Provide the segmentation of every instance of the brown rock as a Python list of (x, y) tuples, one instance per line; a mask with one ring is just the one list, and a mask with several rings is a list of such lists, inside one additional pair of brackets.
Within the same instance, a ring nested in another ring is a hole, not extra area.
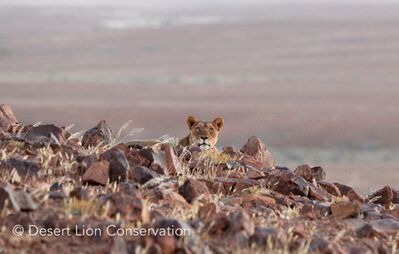
[(176, 175), (179, 168), (179, 160), (177, 156), (176, 156), (172, 147), (168, 144), (161, 144), (161, 151), (165, 152), (164, 153), (166, 168), (167, 174), (172, 176)]
[(393, 192), (390, 186), (386, 186), (378, 190), (369, 196), (368, 197), (369, 202), (371, 202), (376, 204), (380, 204), (386, 207), (387, 208), (392, 204), (393, 198)]
[(331, 205), (331, 212), (333, 216), (333, 217), (342, 219), (357, 216), (360, 212), (360, 205), (358, 202), (354, 201), (350, 201), (348, 202), (342, 202), (336, 203)]
[(118, 193), (113, 193), (102, 201), (110, 201), (111, 203), (110, 210), (109, 208), (108, 214), (110, 217), (114, 217), (118, 214), (123, 217), (130, 221), (142, 221), (148, 220), (149, 216), (147, 208), (139, 195), (133, 195), (131, 193), (116, 192)]
[(326, 174), (322, 167), (317, 166), (315, 167), (311, 167), (308, 165), (300, 165), (302, 166), (298, 166), (293, 172), (301, 176), (308, 181), (311, 182), (312, 182), (314, 178), (317, 181), (325, 180), (326, 176)]
[(123, 151), (116, 147), (113, 148), (103, 153), (100, 157), (100, 161), (108, 161), (109, 163), (109, 173), (110, 181), (112, 182), (116, 181), (118, 182), (125, 181), (126, 179), (129, 168), (129, 164), (127, 160)]
[(14, 124), (17, 124), (18, 122), (18, 121), (14, 114), (12, 110), (8, 105), (2, 104), (0, 106), (0, 130), (3, 129), (4, 131), (8, 131), (9, 127)]
[(11, 186), (6, 184), (2, 184), (1, 186), (0, 184), (0, 208), (3, 208), (4, 204), (7, 199), (12, 206), (13, 206), (14, 210), (18, 212), (21, 211), (28, 212), (36, 210), (38, 206), (33, 200), (30, 194), (22, 190), (14, 190)]
[(335, 182), (334, 185), (338, 187), (341, 193), (341, 194), (346, 196), (352, 201), (357, 201), (361, 203), (365, 203), (365, 201), (363, 197), (362, 197), (357, 193), (351, 187), (338, 183)]
[(323, 189), (318, 187), (316, 187), (312, 185), (310, 185), (309, 190), (309, 197), (313, 199), (315, 199), (321, 201), (327, 201), (331, 200), (331, 195)]
[(10, 159), (0, 162), (0, 166), (7, 169), (11, 171), (11, 170), (15, 169), (17, 171), (18, 175), (23, 177), (30, 176), (36, 176), (40, 169), (39, 165), (35, 162), (30, 160), (22, 160), (14, 158), (10, 158)]
[(243, 202), (243, 198), (240, 196), (229, 196), (223, 199), (222, 200), (223, 204), (226, 206), (240, 206)]
[(219, 213), (218, 213), (213, 216), (212, 217), (210, 221), (207, 225), (208, 229), (208, 234), (212, 236), (222, 236), (230, 227), (231, 221), (230, 219), (225, 213), (221, 212)]
[(103, 161), (92, 164), (89, 168), (88, 168), (82, 177), (82, 182), (92, 184), (97, 185), (95, 184), (106, 185), (109, 181), (109, 169), (110, 163), (107, 161)]
[(78, 156), (76, 160), (77, 162), (77, 170), (80, 175), (83, 175), (88, 168), (93, 164), (97, 162), (98, 162), (97, 157), (95, 153), (90, 154), (92, 155), (84, 156)]
[(125, 153), (127, 160), (128, 160), (131, 167), (140, 166), (146, 167), (149, 168), (151, 163), (150, 160), (145, 157), (141, 154), (140, 155), (140, 151), (133, 149), (131, 149), (126, 155)]
[(243, 157), (241, 161), (246, 164), (254, 167), (258, 169), (270, 168), (274, 168), (275, 164), (275, 163), (271, 154), (265, 145), (259, 138), (255, 137), (251, 137), (248, 141), (240, 150), (241, 153), (243, 153)]
[(319, 186), (325, 190), (329, 193), (334, 196), (336, 196), (340, 197), (342, 195), (338, 187), (332, 183), (324, 180), (320, 180), (322, 181), (318, 181)]
[(52, 124), (48, 124), (50, 125), (43, 125), (35, 126), (29, 129), (25, 135), (24, 138), (29, 141), (33, 143), (38, 143), (43, 142), (63, 144), (69, 136), (70, 134), (63, 129)]
[(84, 135), (82, 139), (82, 146), (86, 148), (98, 146), (99, 144), (106, 145), (111, 143), (112, 141), (112, 132), (106, 121), (103, 120), (98, 123), (98, 125), (87, 131)]
[(330, 204), (326, 204), (320, 203), (318, 204), (312, 205), (314, 204), (307, 204), (303, 206), (300, 210), (300, 214), (306, 218), (313, 220), (322, 218), (326, 216), (330, 213)]
[(179, 193), (190, 203), (194, 201), (194, 199), (195, 199), (202, 195), (210, 195), (210, 193), (208, 187), (202, 182), (192, 178), (188, 178), (184, 183), (179, 189)]
[(269, 185), (276, 191), (286, 195), (292, 194), (305, 196), (309, 196), (309, 191), (310, 185), (305, 179), (300, 176), (295, 174), (291, 171), (285, 170), (286, 171), (269, 172), (263, 171), (266, 175), (266, 179), (269, 181)]
[(154, 171), (142, 166), (137, 166), (135, 167), (134, 167), (131, 173), (131, 178), (136, 182), (140, 184), (143, 184), (154, 178), (160, 176), (155, 172)]
[(230, 217), (231, 221), (230, 225), (227, 232), (229, 234), (234, 235), (240, 232), (246, 233), (244, 234), (248, 237), (249, 237), (255, 233), (255, 226), (254, 222), (250, 216), (245, 210), (241, 209), (232, 213)]
[(250, 243), (263, 246), (267, 246), (266, 245), (271, 243), (272, 241), (273, 240), (278, 238), (278, 231), (274, 228), (269, 228), (257, 226), (256, 225), (254, 234), (250, 237)]
[(271, 197), (255, 194), (251, 193), (247, 193), (242, 196), (242, 206), (245, 208), (257, 207), (264, 206), (268, 206), (268, 207), (277, 205), (276, 204), (276, 200)]

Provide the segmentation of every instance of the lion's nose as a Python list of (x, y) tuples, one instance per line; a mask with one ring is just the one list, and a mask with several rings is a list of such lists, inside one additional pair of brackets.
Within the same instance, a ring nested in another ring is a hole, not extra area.
[(202, 136), (201, 139), (206, 140), (207, 138), (208, 137)]

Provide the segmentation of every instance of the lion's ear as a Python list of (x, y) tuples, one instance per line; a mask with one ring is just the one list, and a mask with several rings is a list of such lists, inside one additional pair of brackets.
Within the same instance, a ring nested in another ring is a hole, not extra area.
[(218, 130), (219, 130), (223, 127), (224, 123), (224, 119), (222, 117), (218, 117), (214, 119), (212, 123), (215, 125)]
[(187, 120), (187, 124), (190, 130), (198, 121), (198, 119), (196, 119), (196, 118), (192, 116), (188, 116)]

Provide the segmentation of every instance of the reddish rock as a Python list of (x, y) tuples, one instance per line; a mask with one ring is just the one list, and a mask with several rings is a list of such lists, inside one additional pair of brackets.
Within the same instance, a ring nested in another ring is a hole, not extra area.
[(145, 157), (141, 154), (140, 155), (140, 151), (133, 149), (131, 149), (126, 155), (125, 153), (127, 160), (128, 160), (131, 167), (140, 166), (146, 167), (149, 168), (151, 163), (150, 160)]
[(314, 178), (317, 181), (325, 180), (326, 176), (326, 174), (322, 167), (317, 166), (315, 167), (311, 167), (308, 165), (300, 165), (302, 166), (298, 166), (293, 172), (301, 176), (308, 181), (311, 182), (312, 182)]
[(210, 193), (208, 187), (202, 182), (192, 178), (188, 178), (184, 183), (179, 189), (179, 193), (190, 203), (192, 202), (201, 195), (210, 195)]
[(30, 128), (24, 136), (25, 139), (33, 143), (38, 143), (43, 142), (63, 144), (70, 135), (68, 132), (63, 129), (52, 124), (48, 124), (50, 125), (41, 125)]
[(102, 201), (110, 201), (111, 205), (107, 215), (114, 218), (118, 214), (123, 217), (130, 221), (144, 221), (148, 220), (149, 216), (148, 210), (140, 196), (130, 193), (116, 192), (118, 193), (113, 193), (107, 198)]
[(161, 144), (154, 149), (150, 148), (142, 149), (138, 153), (151, 163), (150, 164), (149, 168), (159, 174), (172, 175), (176, 175), (176, 171), (179, 166), (179, 161), (173, 150), (171, 146), (166, 144)]
[(380, 204), (386, 207), (387, 209), (392, 204), (393, 198), (393, 191), (390, 186), (386, 186), (381, 189), (378, 190), (372, 194), (368, 196), (368, 201), (376, 204)]
[(360, 205), (358, 202), (354, 201), (351, 201), (347, 202), (342, 202), (336, 203), (331, 205), (331, 212), (333, 216), (333, 217), (342, 219), (352, 217), (359, 215), (360, 211)]
[(166, 169), (168, 173), (168, 175), (172, 175), (172, 176), (176, 175), (178, 170), (179, 170), (180, 165), (179, 159), (174, 152), (173, 148), (168, 144), (162, 144), (161, 146), (161, 150), (165, 153)]
[(283, 194), (287, 195), (292, 194), (305, 196), (309, 196), (309, 191), (310, 185), (305, 179), (298, 175), (297, 175), (290, 171), (286, 171), (268, 172), (264, 171), (266, 178), (269, 182), (269, 186), (274, 190)]
[(9, 170), (10, 171), (14, 169), (15, 169), (19, 176), (23, 177), (30, 176), (36, 176), (40, 170), (40, 169), (39, 165), (35, 162), (30, 160), (22, 160), (14, 158), (10, 158), (10, 159), (0, 162), (0, 166)]
[(155, 172), (154, 171), (142, 166), (137, 166), (132, 170), (131, 175), (131, 179), (140, 184), (143, 184), (154, 178), (158, 177), (159, 175)]
[(102, 161), (93, 164), (88, 168), (82, 177), (82, 179), (83, 183), (87, 183), (97, 185), (95, 184), (106, 185), (109, 181), (109, 166), (111, 164), (107, 161)]
[(120, 182), (125, 181), (126, 179), (129, 168), (129, 164), (127, 160), (123, 151), (116, 147), (113, 148), (103, 153), (100, 157), (100, 161), (108, 161), (109, 163), (109, 173), (110, 181), (113, 182), (115, 181)]
[(14, 124), (17, 124), (18, 122), (18, 121), (14, 114), (12, 110), (8, 105), (2, 104), (0, 106), (0, 130), (8, 131), (9, 127)]
[(334, 196), (340, 197), (342, 195), (338, 187), (332, 183), (324, 180), (320, 181), (318, 181), (318, 185), (329, 193)]
[(338, 183), (335, 182), (334, 185), (338, 187), (341, 193), (341, 194), (346, 196), (352, 201), (357, 201), (361, 203), (365, 203), (365, 199), (362, 197), (357, 193), (351, 187)]
[(76, 160), (77, 162), (77, 167), (76, 165), (79, 174), (82, 175), (83, 175), (88, 168), (93, 164), (97, 162), (98, 162), (97, 157), (95, 153), (92, 154), (88, 156), (78, 156)]
[(213, 236), (217, 236), (219, 237), (223, 235), (230, 227), (231, 221), (230, 219), (225, 213), (221, 212), (212, 216), (211, 220), (210, 221), (206, 226), (207, 226), (207, 231), (209, 235)]
[(246, 164), (254, 167), (258, 169), (270, 168), (274, 168), (275, 164), (275, 163), (271, 154), (265, 145), (259, 138), (255, 137), (251, 137), (248, 141), (240, 150), (240, 151), (243, 155), (243, 159), (242, 157), (241, 161)]
[(316, 187), (312, 185), (310, 185), (309, 190), (309, 198), (315, 199), (321, 201), (327, 201), (331, 200), (331, 195), (323, 189), (318, 187)]
[(90, 147), (95, 147), (99, 145), (99, 144), (106, 145), (111, 143), (112, 141), (112, 132), (106, 121), (103, 120), (98, 123), (98, 125), (87, 131), (84, 135), (82, 139), (82, 146), (86, 148)]
[(242, 196), (242, 203), (241, 205), (245, 208), (257, 207), (264, 206), (268, 206), (268, 207), (277, 205), (276, 204), (276, 200), (271, 197), (251, 193), (247, 193)]
[(249, 214), (244, 210), (243, 209), (239, 209), (231, 214), (230, 218), (232, 223), (230, 223), (230, 225), (227, 231), (227, 234), (234, 235), (238, 233), (243, 232), (248, 238), (255, 233), (255, 225), (253, 220)]
[(304, 217), (308, 219), (313, 220), (322, 218), (326, 216), (330, 213), (331, 209), (330, 208), (331, 204), (324, 204), (320, 203), (318, 204), (307, 204), (303, 206), (300, 210), (300, 214)]

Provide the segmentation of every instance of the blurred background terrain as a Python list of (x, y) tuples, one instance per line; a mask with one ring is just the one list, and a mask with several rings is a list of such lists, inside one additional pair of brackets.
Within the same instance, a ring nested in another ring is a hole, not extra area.
[(116, 131), (126, 120), (133, 119), (135, 127), (145, 128), (136, 138), (153, 138), (167, 134), (183, 138), (188, 131), (184, 121), (189, 113), (209, 121), (219, 114), (225, 118), (225, 126), (221, 134), (219, 146), (233, 145), (239, 148), (252, 135), (260, 137), (269, 147), (279, 164), (293, 169), (300, 164), (322, 165), (326, 169), (328, 179), (350, 184), (363, 194), (387, 184), (399, 189), (399, 5), (392, 1), (319, 1), (315, 2), (291, 1), (177, 1), (90, 1), (0, 0), (0, 103), (10, 104), (20, 121), (26, 124), (41, 122), (62, 125), (76, 124), (75, 131), (92, 127), (105, 118)]

